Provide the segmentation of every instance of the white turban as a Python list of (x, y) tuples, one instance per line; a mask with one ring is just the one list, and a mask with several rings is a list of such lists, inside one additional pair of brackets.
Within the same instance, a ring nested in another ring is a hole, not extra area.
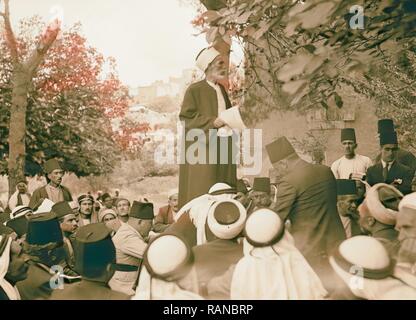
[(214, 61), (216, 57), (220, 55), (220, 54), (215, 48), (211, 47), (210, 48), (206, 48), (202, 50), (199, 54), (196, 59), (196, 65), (201, 71), (205, 72), (209, 65)]

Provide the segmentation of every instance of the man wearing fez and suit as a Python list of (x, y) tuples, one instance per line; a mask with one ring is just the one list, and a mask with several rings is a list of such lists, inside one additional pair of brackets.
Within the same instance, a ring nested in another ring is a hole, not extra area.
[(289, 220), (291, 225), (289, 232), (294, 236), (296, 246), (306, 258), (312, 267), (318, 274), (329, 291), (334, 284), (330, 278), (332, 273), (329, 267), (328, 255), (337, 243), (345, 239), (345, 234), (342, 223), (337, 211), (337, 202), (336, 181), (332, 172), (327, 166), (307, 163), (299, 157), (288, 140), (284, 135), (266, 146), (269, 158), (279, 178), (276, 210), (283, 221)]
[(355, 173), (365, 174), (367, 170), (372, 164), (371, 159), (365, 156), (354, 153), (357, 147), (356, 137), (354, 128), (345, 128), (341, 130), (341, 142), (343, 146), (344, 152), (344, 156), (337, 160), (331, 165), (331, 169), (336, 179), (349, 179), (350, 174), (357, 174)]
[[(406, 150), (399, 147), (398, 147), (396, 159), (402, 164), (410, 168), (412, 173), (412, 177), (414, 177), (416, 170), (416, 156), (414, 155), (410, 152)], [(382, 119), (378, 121), (378, 135), (380, 136), (382, 132), (384, 133), (395, 132), (395, 128), (394, 123), (392, 119)], [(375, 161), (376, 163), (380, 162), (381, 158), (381, 154), (380, 154), (376, 157)]]
[(367, 181), (371, 187), (372, 186), (378, 183), (383, 183), (390, 184), (400, 190), (403, 194), (407, 194), (411, 192), (411, 185), (413, 176), (410, 168), (402, 164), (397, 160), (398, 144), (397, 135), (395, 131), (381, 131), (380, 134), (381, 158), (380, 162), (369, 168), (367, 172)]
[(59, 265), (63, 268), (67, 266), (66, 259), (66, 253), (63, 244), (63, 237), (56, 214), (51, 213), (27, 214), (28, 223), (26, 239), (23, 243), (23, 247), (24, 253), (29, 257), (29, 267), (27, 279), (18, 283), (17, 286), (23, 300), (47, 299), (55, 289), (50, 284), (54, 282), (53, 277), (57, 275), (49, 270), (52, 266)]
[(143, 257), (147, 244), (147, 240), (150, 232), (153, 226), (153, 221), (154, 215), (152, 203), (145, 203), (134, 201), (130, 209), (128, 223), (122, 223), (121, 226), (113, 237), (113, 241), (116, 249), (116, 271), (109, 283), (110, 289), (129, 295), (134, 295), (135, 284), (139, 275)]
[(116, 254), (114, 245), (111, 238), (111, 231), (102, 223), (93, 223), (79, 228), (76, 236), (77, 250), (75, 251), (76, 263), (75, 269), (82, 277), (82, 281), (64, 286), (64, 290), (54, 290), (49, 300), (126, 300), (130, 298), (126, 295), (109, 289), (108, 283), (114, 273), (113, 267), (116, 259)]
[(48, 184), (35, 190), (30, 200), (29, 207), (35, 210), (41, 204), (44, 199), (48, 199), (55, 203), (63, 201), (69, 202), (73, 200), (70, 192), (65, 186), (61, 185), (62, 180), (64, 172), (59, 162), (55, 159), (51, 159), (46, 161), (43, 167), (47, 180)]
[(361, 229), (359, 223), (359, 216), (357, 208), (357, 202), (358, 198), (356, 184), (354, 180), (342, 179), (337, 179), (337, 204), (338, 212), (340, 216), (345, 232), (347, 239), (358, 235), (362, 234)]
[[(206, 194), (211, 186), (218, 182), (222, 182), (232, 185), (236, 185), (236, 165), (232, 155), (233, 151), (232, 142), (231, 137), (219, 137), (217, 134), (219, 128), (225, 126), (225, 122), (221, 120), (218, 116), (221, 112), (232, 107), (228, 96), (223, 86), (217, 82), (226, 78), (227, 74), (226, 66), (219, 52), (211, 46), (200, 52), (196, 59), (196, 64), (205, 74), (205, 79), (201, 81), (191, 84), (186, 91), (179, 116), (180, 120), (185, 123), (185, 138), (191, 129), (199, 129), (204, 131), (205, 143), (202, 139), (196, 140), (199, 142), (189, 141), (185, 141), (185, 152), (181, 155), (186, 157), (181, 160), (179, 175), (179, 208), (191, 200), (201, 195)], [(192, 159), (187, 159), (186, 154), (190, 146), (199, 143), (199, 150), (204, 149), (205, 156), (204, 159), (205, 163), (197, 163), (199, 158), (196, 154), (195, 163), (190, 163)], [(209, 142), (210, 138), (212, 140), (216, 139), (217, 147), (210, 151)], [(225, 155), (220, 153), (220, 148), (221, 144), (227, 145), (227, 149), (222, 151)], [(217, 162), (213, 164), (209, 164), (212, 157)]]

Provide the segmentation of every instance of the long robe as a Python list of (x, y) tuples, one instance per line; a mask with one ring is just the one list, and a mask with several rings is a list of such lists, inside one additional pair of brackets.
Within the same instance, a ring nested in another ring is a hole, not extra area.
[[(203, 80), (190, 85), (186, 91), (179, 116), (180, 120), (184, 122), (185, 126), (185, 137), (181, 140), (185, 140), (185, 153), (181, 153), (186, 156), (186, 152), (190, 146), (197, 142), (191, 141), (186, 141), (186, 134), (192, 129), (200, 129), (204, 131), (205, 135), (205, 141), (197, 140), (199, 144), (200, 150), (204, 150), (206, 155), (205, 160), (205, 164), (201, 163), (191, 164), (187, 161), (186, 157), (181, 159), (179, 174), (179, 207), (181, 207), (189, 201), (203, 194), (206, 194), (211, 186), (218, 182), (223, 182), (235, 186), (236, 184), (236, 165), (233, 159), (233, 151), (237, 153), (238, 149), (231, 146), (232, 137), (221, 138), (217, 136), (217, 132), (213, 124), (218, 115), (218, 100), (216, 91), (210, 86), (206, 80)], [(217, 148), (210, 153), (216, 151), (217, 164), (209, 164), (209, 143), (210, 139), (217, 141)], [(220, 140), (224, 140), (228, 143), (227, 150), (227, 164), (220, 164)], [(220, 85), (223, 96), (225, 101), (226, 109), (231, 108), (231, 103), (224, 88)]]

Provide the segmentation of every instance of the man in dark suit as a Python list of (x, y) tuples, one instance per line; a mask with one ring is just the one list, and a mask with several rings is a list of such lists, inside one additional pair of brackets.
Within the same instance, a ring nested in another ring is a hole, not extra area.
[(319, 276), (329, 291), (334, 284), (328, 260), (329, 254), (338, 243), (345, 239), (345, 234), (342, 223), (337, 211), (337, 193), (335, 177), (329, 167), (308, 163), (299, 157), (286, 137), (281, 137), (266, 146), (270, 160), (278, 176), (277, 212), (282, 219), (286, 221), (286, 225), (290, 224), (289, 230), (295, 240), (295, 244)]
[(400, 190), (403, 194), (407, 194), (411, 192), (411, 185), (413, 177), (411, 169), (403, 165), (397, 161), (398, 143), (396, 131), (380, 131), (381, 161), (368, 169), (367, 174), (367, 182), (372, 186), (378, 183), (383, 183), (390, 184)]
[[(399, 147), (398, 148), (396, 158), (399, 163), (410, 168), (410, 169), (412, 173), (412, 177), (414, 177), (416, 170), (416, 156), (414, 155), (410, 152)], [(382, 119), (378, 121), (378, 131), (379, 137), (382, 132), (396, 132), (395, 128), (394, 123), (392, 119)], [(381, 159), (381, 154), (378, 154), (375, 160), (375, 163), (379, 163)]]
[(64, 290), (54, 290), (49, 300), (129, 300), (128, 295), (111, 290), (108, 286), (108, 282), (114, 274), (113, 266), (116, 261), (116, 254), (114, 245), (111, 239), (111, 231), (102, 223), (93, 223), (80, 228), (77, 233), (76, 237), (77, 247), (75, 251), (76, 263), (76, 269), (82, 277), (82, 281), (64, 286)]

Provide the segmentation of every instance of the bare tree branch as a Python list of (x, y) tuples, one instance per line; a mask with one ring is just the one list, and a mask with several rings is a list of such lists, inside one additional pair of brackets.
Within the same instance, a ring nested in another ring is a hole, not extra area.
[(9, 4), (9, 0), (4, 0), (5, 12), (0, 14), (4, 17), (5, 31), (6, 39), (10, 50), (13, 62), (14, 63), (19, 63), (17, 45), (16, 39), (13, 31), (11, 26), (10, 17)]

